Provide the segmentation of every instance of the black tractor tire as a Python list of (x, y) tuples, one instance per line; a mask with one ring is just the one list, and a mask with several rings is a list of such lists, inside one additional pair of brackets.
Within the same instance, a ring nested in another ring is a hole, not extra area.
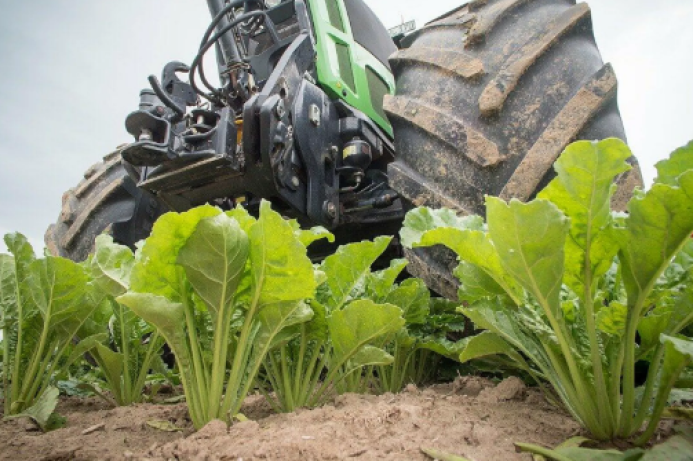
[[(62, 209), (57, 222), (49, 227), (45, 235), (45, 243), (50, 253), (76, 261), (84, 261), (93, 250), (96, 237), (104, 232), (110, 233), (116, 242), (128, 246), (134, 250), (136, 243), (148, 237), (157, 218), (168, 210), (154, 196), (138, 188), (135, 181), (127, 172), (119, 150), (104, 157), (102, 162), (95, 164), (85, 172), (84, 179), (75, 187), (64, 194), (62, 200)], [(132, 175), (137, 175), (137, 171), (131, 170)]]
[[(530, 200), (554, 177), (552, 165), (568, 144), (580, 139), (597, 140), (612, 137), (626, 139), (617, 103), (617, 81), (612, 67), (603, 63), (593, 35), (590, 7), (572, 0), (474, 0), (405, 38), (402, 49), (390, 58), (396, 81), (396, 95), (386, 97), (385, 108), (394, 129), (397, 158), (389, 167), (390, 185), (412, 206), (448, 207), (462, 214), (484, 214), (484, 195)], [(431, 250), (407, 251), (411, 273), (424, 279), (433, 290), (447, 297), (456, 299), (457, 281), (451, 274), (457, 259), (449, 252), (435, 248)], [(614, 198), (613, 208), (623, 210), (635, 187), (643, 184), (636, 158), (631, 158), (633, 169), (618, 179), (619, 191)]]

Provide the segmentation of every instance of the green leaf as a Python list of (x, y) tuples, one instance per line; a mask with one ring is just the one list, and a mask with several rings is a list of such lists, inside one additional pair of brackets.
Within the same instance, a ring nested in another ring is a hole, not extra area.
[(478, 216), (471, 216), (459, 217), (454, 211), (447, 209), (434, 210), (424, 207), (420, 207), (410, 212), (406, 215), (403, 228), (400, 233), (402, 245), (407, 248), (413, 248), (420, 244), (423, 235), (429, 231), (441, 228), (453, 228), (463, 230), (483, 230), (484, 226), (483, 219)]
[(678, 183), (678, 179), (681, 174), (689, 170), (693, 170), (693, 141), (687, 145), (678, 149), (672, 153), (669, 159), (661, 161), (655, 165), (659, 176), (655, 179), (655, 183), (676, 186)]
[(268, 349), (273, 349), (287, 342), (300, 334), (300, 330), (296, 328), (291, 328), (311, 320), (314, 314), (312, 309), (303, 301), (288, 301), (274, 304), (266, 307), (259, 313), (258, 317), (261, 326), (258, 332), (256, 339), (258, 346), (261, 350)]
[(312, 319), (308, 324), (306, 334), (308, 340), (315, 340), (326, 341), (328, 338), (327, 313), (326, 308), (321, 304), (315, 300), (310, 300), (310, 306), (314, 314)]
[(660, 336), (665, 333), (670, 322), (672, 313), (669, 311), (659, 312), (656, 310), (641, 319), (638, 326), (638, 332), (641, 338), (641, 348), (646, 350), (652, 348), (660, 343)]
[(537, 198), (550, 200), (571, 219), (571, 235), (583, 250), (589, 240), (610, 223), (610, 202), (614, 191), (613, 182), (617, 176), (631, 169), (626, 160), (632, 156), (632, 152), (622, 140), (612, 138), (599, 142), (582, 141), (571, 144), (564, 152), (554, 166), (557, 176)]
[(648, 296), (655, 282), (677, 253), (688, 241), (693, 230), (693, 170), (679, 176), (679, 187), (661, 184), (656, 184), (643, 196), (633, 198), (629, 204), (629, 215), (626, 219), (626, 228), (620, 231), (621, 250), (624, 282), (628, 293), (629, 303), (634, 306), (637, 302), (642, 303), (644, 297)]
[(24, 279), (26, 275), (25, 273), (28, 268), (28, 266), (36, 260), (34, 250), (24, 235), (17, 233), (12, 233), (4, 236), (5, 243), (10, 253), (14, 256), (16, 265), (17, 276), (20, 280)]
[(326, 295), (326, 299), (317, 299), (330, 310), (337, 310), (342, 308), (350, 301), (359, 297), (365, 289), (365, 279), (368, 274), (373, 263), (380, 257), (390, 244), (391, 238), (387, 237), (379, 237), (372, 242), (367, 241), (343, 246), (338, 249), (336, 253), (326, 258), (321, 267), (327, 276), (327, 283), (329, 291)]
[(205, 303), (210, 310), (213, 322), (219, 321), (220, 312), (231, 308), (236, 291), (244, 271), (249, 253), (249, 241), (247, 236), (242, 230), (237, 221), (223, 214), (214, 217), (202, 219), (193, 233), (181, 249), (176, 262), (184, 268), (188, 279), (196, 293)]
[(139, 293), (148, 293), (163, 296), (175, 302), (179, 302), (188, 294), (181, 292), (179, 281), (182, 268), (176, 264), (179, 251), (194, 232), (199, 222), (205, 218), (216, 216), (222, 211), (212, 206), (203, 206), (184, 213), (168, 213), (159, 218), (155, 224), (151, 234), (138, 253), (136, 262), (133, 268), (131, 278), (131, 291)]
[(401, 273), (406, 267), (408, 263), (406, 259), (395, 259), (390, 262), (390, 266), (388, 268), (368, 275), (366, 279), (366, 290), (368, 297), (377, 302), (383, 302), (393, 288), (397, 279)]
[(580, 436), (576, 436), (568, 439), (563, 442), (557, 446), (557, 449), (565, 448), (580, 447), (583, 445), (590, 443), (594, 443), (595, 441), (591, 439), (584, 437)]
[(303, 230), (299, 229), (296, 233), (299, 240), (305, 247), (308, 247), (317, 241), (326, 240), (331, 243), (334, 243), (335, 239), (334, 235), (327, 230), (323, 227), (315, 227), (307, 230)]
[(137, 293), (129, 292), (117, 298), (118, 302), (129, 308), (137, 315), (149, 323), (155, 326), (173, 349), (177, 357), (180, 349), (185, 348), (185, 334), (184, 330), (185, 322), (185, 316), (183, 304), (173, 302), (164, 297), (149, 293)]
[(122, 354), (113, 351), (108, 347), (101, 344), (97, 344), (96, 347), (95, 355), (98, 355), (98, 361), (100, 365), (114, 396), (118, 400), (123, 394), (123, 386), (129, 386), (129, 383), (123, 383), (121, 379), (123, 375), (124, 357)]
[(111, 296), (115, 297), (125, 293), (129, 289), (130, 283), (130, 277), (135, 261), (134, 255), (128, 247), (115, 244), (112, 237), (105, 234), (103, 234), (97, 237), (95, 245), (95, 252), (89, 263), (89, 268), (95, 284), (103, 292)]
[(33, 304), (38, 308), (45, 323), (51, 333), (58, 335), (62, 341), (70, 341), (76, 332), (97, 307), (91, 300), (88, 283), (89, 279), (83, 267), (67, 259), (50, 257), (34, 261), (29, 268), (30, 274), (26, 284), (27, 290)]
[(593, 289), (588, 298), (593, 296), (595, 280), (604, 275), (610, 268), (619, 248), (612, 227), (612, 220), (610, 206), (612, 197), (616, 189), (614, 181), (619, 175), (631, 169), (626, 160), (633, 155), (627, 145), (619, 139), (609, 139), (599, 142), (581, 141), (570, 145), (555, 164), (557, 176), (537, 198), (550, 200), (570, 218), (570, 235), (566, 247), (566, 284), (583, 299), (585, 297), (584, 288), (587, 284)]
[(460, 355), (466, 344), (462, 341), (456, 341), (458, 342), (451, 341), (444, 337), (429, 336), (421, 338), (417, 344), (418, 348), (432, 351), (444, 357), (446, 357), (452, 360), (459, 361)]
[[(661, 342), (664, 346), (664, 356), (662, 362), (660, 371), (657, 377), (657, 390), (650, 420), (647, 430), (641, 436), (637, 441), (641, 444), (645, 444), (654, 433), (657, 427), (657, 423), (665, 409), (669, 398), (670, 393), (683, 370), (693, 362), (693, 341), (681, 339), (665, 335), (661, 335)], [(642, 405), (649, 405), (650, 402), (643, 402)]]
[(405, 325), (402, 316), (402, 311), (399, 307), (388, 304), (376, 304), (369, 300), (359, 300), (353, 302), (341, 310), (333, 312), (327, 321), (334, 351), (333, 363), (342, 364), (353, 357), (365, 346), (393, 335)]
[(347, 374), (351, 371), (368, 366), (383, 366), (392, 364), (394, 360), (394, 357), (382, 349), (370, 345), (366, 345), (360, 349), (357, 353), (352, 356), (348, 362), (346, 374)]
[(559, 298), (561, 290), (564, 265), (564, 249), (569, 223), (561, 211), (550, 202), (541, 199), (527, 204), (514, 200), (507, 204), (496, 197), (488, 197), (487, 202), (489, 233), (504, 267), (521, 285), (537, 299), (544, 309), (548, 309), (552, 314), (558, 316), (561, 311)]
[(96, 347), (108, 340), (108, 334), (104, 332), (104, 333), (97, 334), (80, 340), (79, 342), (72, 351), (66, 362), (65, 367), (67, 369), (76, 361)]
[(435, 460), (444, 461), (469, 461), (469, 459), (464, 457), (459, 456), (443, 452), (435, 449), (421, 447), (421, 451), (429, 457)]
[(237, 221), (242, 230), (247, 234), (250, 230), (250, 229), (258, 220), (251, 216), (245, 208), (239, 205), (238, 207), (233, 210), (229, 211), (225, 213), (228, 217), (232, 218)]
[[(422, 246), (445, 245), (456, 253), (461, 260), (476, 267), (485, 273), (486, 277), (481, 276), (478, 270), (474, 272), (470, 267), (462, 266), (461, 273), (465, 278), (464, 283), (480, 287), (481, 291), (491, 293), (499, 291), (495, 285), (499, 286), (512, 299), (519, 304), (523, 296), (521, 288), (513, 277), (504, 269), (498, 252), (488, 233), (474, 230), (454, 228), (438, 228), (425, 233), (421, 237), (420, 242), (414, 246)], [(495, 284), (488, 282), (489, 277), (494, 280)]]
[(461, 262), (459, 266), (453, 272), (461, 283), (458, 292), (459, 300), (471, 303), (486, 298), (506, 295), (505, 290), (486, 272), (478, 266), (464, 262)]
[(515, 443), (521, 452), (527, 452), (540, 455), (548, 459), (559, 461), (637, 461), (642, 458), (644, 451), (639, 449), (630, 450), (624, 453), (614, 450), (598, 450), (575, 447), (558, 448), (554, 450), (549, 449), (538, 445), (522, 443)]
[[(693, 361), (693, 341), (681, 339), (664, 335), (661, 336), (661, 341), (666, 347), (666, 354), (669, 354), (673, 358), (672, 363), (690, 362)], [(665, 365), (663, 372), (666, 372), (667, 368)]]
[(59, 390), (54, 387), (49, 387), (36, 402), (33, 406), (24, 410), (22, 413), (10, 416), (5, 416), (4, 420), (19, 419), (17, 418), (27, 417), (31, 419), (40, 427), (42, 431), (47, 431), (51, 416), (55, 410), (58, 402), (59, 394)]
[(422, 280), (418, 279), (407, 279), (400, 286), (392, 290), (384, 299), (382, 303), (392, 304), (401, 308), (407, 325), (418, 324), (424, 324), (429, 314), (430, 306), (430, 291)]
[(494, 333), (486, 331), (470, 338), (465, 343), (465, 347), (459, 357), (460, 362), (464, 363), (468, 361), (493, 355), (506, 355), (520, 367), (524, 369), (529, 369), (527, 364), (520, 354), (501, 337)]
[[(13, 337), (17, 331), (16, 325), (17, 321), (17, 306), (16, 277), (15, 260), (14, 256), (4, 254), (0, 254), (0, 329), (3, 333), (3, 355), (2, 359), (3, 369), (3, 380), (4, 386), (9, 386), (9, 371), (13, 361), (12, 356), (15, 348), (10, 346), (14, 341)], [(2, 389), (4, 393), (6, 389)]]
[(682, 436), (677, 435), (656, 446), (647, 452), (641, 459), (641, 461), (689, 461), (693, 460), (693, 443)]
[(501, 337), (510, 345), (516, 349), (522, 351), (531, 361), (541, 368), (547, 364), (541, 344), (538, 340), (530, 335), (525, 329), (516, 316), (517, 314), (498, 302), (480, 301), (467, 308), (462, 308), (461, 311), (479, 328), (487, 330)]
[(306, 249), (294, 235), (291, 225), (277, 213), (271, 210), (271, 203), (264, 201), (261, 206), (260, 218), (256, 224), (251, 227), (249, 235), (250, 239), (250, 254), (253, 296), (258, 300), (260, 307), (283, 301), (297, 301), (312, 298), (315, 294), (316, 285), (313, 273), (313, 266), (306, 253)]
[(167, 420), (149, 420), (145, 422), (149, 426), (155, 429), (166, 432), (180, 432), (184, 430), (176, 426), (171, 422)]
[(616, 302), (612, 302), (607, 306), (602, 307), (598, 312), (596, 320), (598, 329), (606, 334), (614, 336), (621, 336), (625, 333), (628, 314), (627, 306), (621, 303)]

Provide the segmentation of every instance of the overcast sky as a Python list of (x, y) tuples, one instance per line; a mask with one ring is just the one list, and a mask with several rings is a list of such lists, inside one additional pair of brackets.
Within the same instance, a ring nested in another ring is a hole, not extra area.
[[(2, 11), (0, 15), (0, 115), (0, 236), (10, 231), (20, 231), (42, 248), (44, 230), (59, 215), (62, 193), (77, 184), (86, 169), (120, 144), (131, 141), (123, 126), (126, 115), (137, 107), (139, 91), (147, 85), (146, 78), (151, 73), (159, 74), (164, 64), (173, 60), (190, 61), (210, 19), (205, 2), (186, 0), (0, 0)], [(689, 26), (693, 17), (693, 0), (592, 0), (591, 4), (597, 39), (605, 61), (613, 63), (620, 80), (619, 101), (631, 147), (640, 160), (648, 185), (655, 176), (653, 164), (693, 138), (693, 28)], [(415, 19), (419, 25), (461, 4), (461, 0), (366, 0), (389, 27), (403, 20)]]

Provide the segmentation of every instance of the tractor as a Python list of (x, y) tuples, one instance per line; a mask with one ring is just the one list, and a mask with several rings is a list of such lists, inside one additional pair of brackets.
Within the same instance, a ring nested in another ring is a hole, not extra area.
[[(571, 141), (626, 137), (617, 104), (617, 79), (611, 66), (603, 63), (594, 38), (589, 5), (571, 0), (473, 0), (410, 33), (393, 38), (363, 0), (206, 0), (212, 19), (201, 41), (198, 54), (188, 63), (170, 62), (140, 94), (139, 108), (126, 117), (125, 127), (134, 140), (88, 169), (82, 182), (64, 194), (61, 215), (46, 233), (45, 241), (52, 254), (82, 261), (92, 251), (95, 237), (107, 230), (117, 242), (131, 246), (148, 236), (157, 217), (168, 211), (180, 212), (205, 203), (228, 209), (241, 205), (252, 212), (268, 199), (276, 210), (306, 226), (323, 226), (335, 234), (337, 244), (397, 233), (407, 210), (417, 206), (448, 207), (462, 214), (483, 214), (485, 194), (528, 201), (553, 178), (552, 164)], [(410, 273), (423, 279), (434, 292), (456, 298), (455, 259), (444, 250), (402, 250), (394, 241), (392, 253), (406, 252)], [(636, 159), (632, 158), (633, 169), (619, 178), (613, 208), (622, 209), (636, 186), (643, 184)], [(216, 60), (218, 78), (210, 79), (204, 62), (207, 55)], [(334, 250), (327, 244), (311, 250), (317, 260)]]

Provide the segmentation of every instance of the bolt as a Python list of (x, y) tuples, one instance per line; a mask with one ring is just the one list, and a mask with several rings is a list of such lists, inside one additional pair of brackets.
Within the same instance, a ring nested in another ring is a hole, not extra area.
[(327, 215), (331, 218), (335, 218), (336, 216), (336, 207), (333, 202), (327, 202), (325, 207)]
[(309, 119), (316, 127), (320, 125), (321, 114), (320, 110), (318, 106), (312, 103), (309, 109)]
[(285, 113), (285, 111), (284, 102), (280, 100), (276, 108), (276, 113), (277, 115), (280, 119), (284, 117)]
[(291, 182), (294, 187), (298, 188), (300, 185), (300, 181), (298, 177), (294, 176), (291, 178)]

